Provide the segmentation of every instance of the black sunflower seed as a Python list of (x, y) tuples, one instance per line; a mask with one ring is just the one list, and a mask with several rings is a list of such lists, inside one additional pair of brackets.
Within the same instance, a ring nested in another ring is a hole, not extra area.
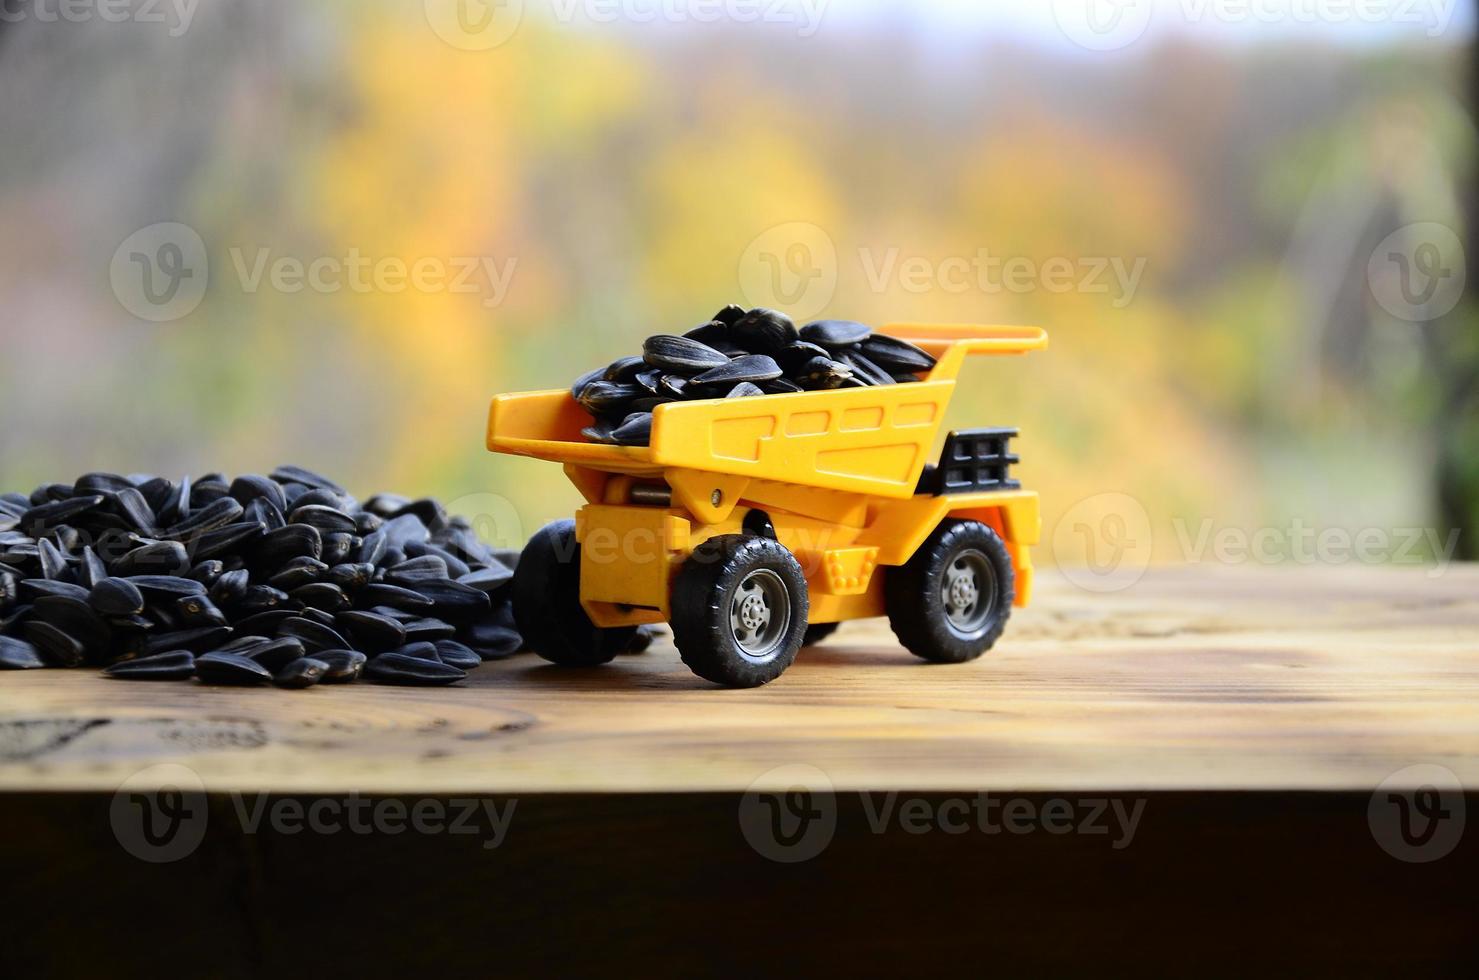
[(273, 531), (285, 526), (286, 520), (282, 508), (266, 498), (257, 498), (245, 506), (243, 513), (243, 520), (261, 524), (267, 532)]
[(839, 359), (848, 365), (853, 371), (854, 376), (872, 385), (891, 385), (896, 383), (893, 376), (860, 352), (856, 351), (845, 351), (838, 354)]
[(245, 508), (249, 507), (254, 501), (261, 499), (275, 507), (280, 511), (286, 506), (286, 499), (281, 487), (276, 481), (257, 474), (246, 474), (234, 478), (229, 487), (229, 495)]
[(513, 576), (513, 571), (500, 563), (496, 563), (458, 577), (456, 581), (464, 585), (479, 589), (491, 595), (501, 587), (510, 582)]
[(225, 525), (199, 535), (193, 542), (194, 557), (198, 560), (206, 559), (219, 555), (239, 552), (266, 532), (266, 524), (255, 521), (243, 521)]
[(0, 635), (0, 669), (17, 670), (42, 668), (46, 666), (39, 650), (34, 644), (16, 638)]
[(78, 667), (85, 661), (86, 651), (81, 641), (54, 625), (37, 619), (32, 619), (24, 623), (22, 631), (26, 639), (37, 648), (43, 658), (49, 663), (63, 667)]
[(723, 321), (716, 319), (694, 327), (682, 335), (686, 338), (694, 340), (709, 346), (728, 341), (728, 324)]
[(734, 358), (723, 365), (697, 375), (690, 380), (690, 389), (694, 386), (705, 386), (727, 390), (731, 386), (742, 381), (759, 382), (781, 377), (783, 373), (781, 368), (774, 358), (764, 354), (752, 354)]
[(798, 332), (793, 321), (786, 315), (777, 311), (763, 308), (755, 308), (740, 317), (730, 326), (730, 337), (747, 350), (756, 353), (772, 353), (799, 339)]
[(280, 637), (242, 652), (274, 673), (289, 663), (306, 655), (306, 647), (302, 640), (295, 637)]
[(366, 678), (385, 684), (417, 686), (435, 686), (451, 684), (466, 679), (466, 671), (442, 663), (438, 660), (427, 660), (394, 652), (388, 652), (371, 660), (365, 665), (363, 673)]
[(445, 564), (447, 577), (456, 578), (470, 571), (470, 567), (460, 558), (449, 550), (433, 542), (415, 543), (407, 543), (405, 550), (409, 558), (430, 557), (440, 558)]
[(363, 588), (357, 598), (360, 605), (369, 607), (382, 606), (408, 611), (430, 609), (435, 603), (431, 598), (417, 591), (386, 583), (375, 583)]
[(725, 399), (759, 396), (767, 393), (757, 385), (751, 382), (745, 381), (737, 385), (725, 395)]
[(208, 594), (213, 602), (222, 605), (232, 605), (238, 603), (245, 597), (250, 585), (248, 573), (244, 568), (222, 573), (211, 586)]
[(128, 576), (141, 575), (177, 575), (188, 571), (192, 563), (184, 545), (176, 541), (154, 541), (141, 544), (124, 554), (112, 563), (111, 569), (114, 575)]
[(327, 663), (312, 657), (302, 657), (288, 664), (274, 674), (273, 681), (277, 686), (288, 689), (302, 689), (316, 685), (323, 679), (330, 668)]
[(807, 324), (799, 330), (801, 340), (833, 349), (861, 343), (870, 337), (872, 333), (871, 329), (865, 325), (854, 321), (840, 320), (820, 320)]
[(522, 638), (514, 629), (491, 622), (482, 622), (463, 629), (459, 633), (459, 639), (474, 650), (485, 660), (503, 659), (517, 652), (522, 648)]
[(935, 358), (912, 343), (882, 334), (874, 334), (861, 344), (861, 353), (884, 370), (891, 372), (910, 372), (927, 371), (935, 366)]
[(108, 624), (87, 601), (68, 596), (44, 596), (36, 599), (33, 605), (33, 615), (37, 620), (49, 623), (76, 639), (90, 656), (98, 656), (105, 652), (112, 640)]
[(491, 606), (488, 594), (478, 589), (447, 579), (439, 580), (421, 580), (409, 587), (414, 592), (432, 600), (433, 606), (440, 617), (465, 618), (489, 612)]
[(304, 468), (290, 465), (277, 467), (270, 475), (272, 479), (282, 483), (296, 483), (304, 485), (310, 488), (325, 489), (341, 494), (345, 493), (344, 488), (326, 477)]
[(318, 580), (329, 570), (329, 566), (316, 558), (304, 555), (291, 559), (268, 579), (268, 583), (278, 589), (291, 590)]
[(829, 350), (814, 343), (799, 341), (783, 348), (774, 355), (775, 359), (787, 374), (793, 373), (800, 370), (814, 357), (828, 357), (832, 356)]
[(851, 369), (841, 362), (823, 357), (815, 357), (806, 363), (800, 371), (793, 375), (793, 380), (808, 390), (834, 389), (840, 387), (853, 376)]
[(435, 641), (436, 654), (442, 663), (464, 670), (470, 670), (479, 666), (482, 658), (468, 646), (450, 638), (443, 638)]
[(38, 546), (38, 555), (41, 571), (44, 578), (56, 581), (66, 581), (69, 577), (69, 567), (66, 555), (54, 544), (50, 540), (43, 538), (37, 542)]
[(633, 380), (636, 375), (643, 370), (646, 362), (639, 356), (629, 356), (620, 358), (609, 365), (600, 376), (603, 380), (614, 382), (623, 382)]
[(698, 341), (688, 338), (661, 334), (647, 338), (643, 346), (644, 358), (648, 364), (658, 368), (683, 374), (690, 374), (718, 367), (728, 362), (729, 358), (726, 354)]
[(135, 485), (125, 477), (117, 474), (97, 472), (85, 474), (79, 477), (73, 484), (73, 495), (113, 494), (126, 489), (132, 489)]
[(206, 587), (196, 580), (180, 576), (168, 575), (131, 575), (124, 580), (139, 590), (149, 602), (162, 599), (172, 601), (178, 597), (190, 595), (202, 595), (206, 593)]
[(327, 564), (332, 565), (341, 563), (347, 559), (357, 546), (359, 541), (353, 534), (342, 532), (335, 532), (322, 535), (323, 546), (319, 557)]
[(110, 677), (126, 680), (186, 680), (195, 675), (195, 656), (188, 651), (180, 650), (120, 661), (104, 668), (103, 673)]
[(160, 532), (159, 537), (166, 540), (181, 541), (188, 539), (196, 539), (208, 532), (232, 523), (239, 522), (244, 512), (242, 505), (224, 494), (199, 507), (196, 502), (201, 499), (199, 483), (192, 493), (192, 510), (189, 516)]
[(243, 596), (238, 601), (238, 608), (249, 614), (274, 610), (282, 607), (288, 600), (287, 594), (281, 590), (265, 585), (250, 585)]
[(117, 578), (105, 578), (93, 586), (87, 597), (89, 604), (99, 613), (108, 616), (129, 616), (141, 614), (145, 607), (145, 599), (143, 594), (135, 584), (125, 579)]
[(227, 627), (202, 627), (161, 633), (150, 634), (145, 641), (145, 647), (148, 654), (164, 652), (181, 649), (199, 652), (216, 649), (232, 636), (233, 630)]
[(351, 534), (355, 533), (356, 527), (353, 517), (340, 510), (325, 505), (317, 504), (304, 505), (300, 504), (288, 513), (288, 523), (293, 524), (304, 524), (316, 527), (322, 534), (341, 532)]
[(798, 393), (805, 390), (801, 386), (786, 378), (779, 378), (760, 383), (759, 387), (767, 394), (775, 394)]
[(601, 380), (587, 385), (577, 400), (584, 409), (593, 415), (611, 414), (644, 394), (644, 389), (634, 383), (620, 383)]
[(332, 684), (353, 682), (359, 678), (367, 662), (367, 656), (358, 650), (329, 650), (315, 652), (312, 658), (326, 664), (326, 669), (321, 679), (322, 683)]
[(314, 620), (303, 617), (296, 617), (285, 620), (278, 628), (278, 635), (284, 637), (294, 637), (303, 641), (304, 646), (309, 650), (324, 649), (341, 649), (349, 646), (346, 640), (332, 628)]
[(372, 612), (356, 610), (350, 610), (337, 614), (336, 623), (346, 628), (356, 640), (359, 647), (371, 652), (379, 652), (400, 648), (405, 642), (405, 626), (397, 619)]
[(626, 416), (620, 424), (611, 430), (611, 440), (618, 445), (647, 445), (650, 440), (653, 420), (652, 412), (635, 412)]
[(273, 675), (264, 666), (244, 656), (226, 653), (207, 653), (195, 658), (195, 674), (202, 683), (216, 685), (246, 686), (270, 683)]
[(410, 558), (386, 569), (385, 582), (409, 587), (413, 582), (423, 579), (444, 579), (449, 577), (449, 569), (444, 559), (436, 555), (424, 555)]
[(183, 628), (212, 627), (223, 627), (229, 625), (227, 618), (205, 595), (185, 595), (175, 600), (172, 606), (176, 622)]
[(236, 621), (234, 628), (235, 633), (265, 637), (275, 637), (282, 623), (297, 616), (296, 611), (284, 609), (268, 608), (254, 613)]
[(90, 590), (75, 584), (39, 578), (21, 579), (17, 590), (19, 599), (34, 601), (39, 597), (52, 595), (65, 596), (86, 601)]
[(337, 585), (327, 582), (316, 582), (298, 587), (290, 592), (290, 598), (312, 608), (333, 612), (348, 609), (351, 603), (343, 590)]
[(294, 558), (304, 556), (319, 559), (322, 553), (322, 538), (318, 528), (305, 524), (291, 524), (266, 533), (257, 540), (253, 551), (258, 563), (269, 568), (277, 568)]
[(420, 618), (404, 623), (406, 643), (433, 642), (440, 639), (449, 639), (457, 633), (456, 628), (450, 624), (435, 618)]
[(327, 581), (331, 582), (347, 592), (351, 592), (369, 584), (375, 573), (375, 567), (368, 563), (341, 563), (330, 568), (324, 576)]
[(117, 491), (112, 496), (112, 506), (128, 525), (134, 530), (145, 535), (153, 535), (157, 521), (153, 510), (141, 492), (132, 486), (128, 486)]
[(65, 524), (102, 506), (107, 498), (102, 493), (83, 496), (65, 498), (41, 503), (29, 509), (21, 516), (18, 527), (33, 537), (40, 537), (49, 530)]

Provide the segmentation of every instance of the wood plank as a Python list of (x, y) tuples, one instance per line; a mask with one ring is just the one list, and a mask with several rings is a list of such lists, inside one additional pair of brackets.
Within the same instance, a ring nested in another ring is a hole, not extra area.
[(1391, 773), (1418, 762), (1445, 765), (1468, 787), (1479, 782), (1479, 567), (1420, 568), (1191, 568), (1154, 569), (1130, 590), (1104, 595), (1083, 591), (1056, 574), (1042, 573), (1034, 606), (1017, 612), (998, 650), (970, 666), (931, 666), (914, 661), (879, 623), (849, 624), (825, 646), (807, 650), (781, 680), (755, 691), (718, 690), (687, 673), (668, 643), (597, 670), (568, 672), (526, 655), (479, 669), (462, 688), (423, 690), (360, 685), (295, 692), (110, 681), (91, 671), (38, 671), (0, 675), (0, 790), (108, 791), (153, 762), (183, 762), (213, 791), (427, 793), (742, 791), (778, 766), (799, 763), (820, 768), (835, 788), (951, 791), (1369, 789)]

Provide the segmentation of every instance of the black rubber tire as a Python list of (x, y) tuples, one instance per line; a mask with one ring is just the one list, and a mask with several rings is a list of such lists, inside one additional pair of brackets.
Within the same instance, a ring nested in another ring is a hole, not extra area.
[(580, 603), (580, 548), (575, 540), (574, 521), (569, 519), (549, 524), (531, 537), (520, 557), (512, 583), (512, 602), (515, 621), (527, 647), (549, 662), (564, 666), (587, 667), (607, 663), (633, 643), (637, 627), (599, 628), (592, 623)]
[[(948, 519), (942, 522), (905, 565), (886, 570), (885, 599), (890, 625), (902, 645), (918, 657), (936, 663), (960, 663), (975, 659), (990, 649), (1003, 632), (1011, 612), (1014, 595), (1014, 569), (1005, 544), (994, 530), (978, 521)], [(946, 570), (960, 558), (973, 550), (984, 557), (995, 579), (980, 591), (991, 591), (992, 603), (983, 621), (964, 632), (949, 620), (941, 590)]]
[[(804, 573), (794, 556), (776, 540), (754, 535), (723, 535), (711, 538), (696, 547), (680, 571), (673, 586), (670, 623), (675, 644), (684, 663), (699, 677), (730, 687), (745, 688), (760, 686), (779, 676), (794, 660), (807, 627), (809, 600)], [(788, 604), (787, 619), (775, 629), (779, 635), (761, 657), (753, 656), (742, 650), (731, 625), (732, 606), (737, 589), (754, 571), (769, 570), (778, 578)]]
[(803, 638), (803, 647), (807, 647), (817, 645), (836, 632), (840, 624), (833, 622), (808, 625)]

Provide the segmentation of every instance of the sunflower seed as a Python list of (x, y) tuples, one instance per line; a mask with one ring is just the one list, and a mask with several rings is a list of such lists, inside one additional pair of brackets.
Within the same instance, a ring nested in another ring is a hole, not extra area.
[(186, 680), (195, 675), (195, 656), (189, 652), (181, 650), (168, 652), (116, 662), (102, 670), (105, 675), (115, 678), (127, 680)]
[(329, 570), (329, 566), (318, 559), (306, 555), (294, 558), (285, 563), (279, 571), (268, 579), (269, 584), (278, 589), (291, 590), (318, 580)]
[(469, 647), (455, 640), (448, 638), (443, 638), (435, 641), (435, 652), (442, 663), (464, 670), (474, 669), (481, 664), (482, 658)]
[(195, 674), (202, 683), (216, 685), (248, 686), (269, 683), (273, 675), (262, 665), (247, 657), (226, 653), (208, 653), (195, 658)]
[(47, 665), (36, 646), (29, 642), (6, 636), (0, 636), (0, 669), (14, 670), (43, 668)]
[(104, 615), (113, 616), (128, 616), (141, 614), (145, 608), (145, 599), (143, 594), (135, 584), (125, 579), (117, 578), (105, 578), (96, 584), (88, 594), (87, 600), (95, 610)]
[(302, 689), (313, 686), (323, 680), (329, 669), (329, 664), (315, 658), (303, 657), (288, 664), (274, 674), (273, 681), (277, 686), (288, 689)]
[(914, 372), (927, 371), (935, 366), (935, 358), (914, 344), (883, 334), (874, 334), (861, 344), (861, 353), (884, 370), (891, 372)]
[(721, 366), (730, 360), (727, 355), (701, 342), (688, 338), (662, 334), (647, 338), (643, 346), (644, 358), (647, 363), (655, 367), (684, 374), (690, 374)]
[(33, 619), (26, 621), (22, 627), (23, 636), (34, 645), (47, 662), (64, 667), (78, 667), (85, 661), (86, 651), (80, 641), (54, 625), (43, 621)]
[(304, 657), (307, 651), (304, 643), (296, 637), (281, 637), (252, 648), (248, 651), (243, 651), (242, 655), (248, 656), (274, 673), (293, 661)]
[(406, 635), (405, 626), (394, 618), (367, 611), (351, 610), (340, 613), (336, 618), (337, 624), (343, 626), (356, 640), (359, 647), (373, 653), (396, 649), (404, 645)]
[(366, 654), (353, 650), (327, 650), (315, 652), (312, 659), (322, 662), (327, 667), (320, 681), (330, 684), (353, 682), (359, 678), (367, 662)]
[(652, 412), (635, 412), (625, 417), (621, 424), (611, 430), (611, 440), (618, 445), (647, 445), (650, 439), (653, 421)]
[(396, 685), (425, 686), (435, 686), (451, 684), (466, 679), (466, 671), (442, 663), (438, 660), (427, 660), (394, 652), (388, 652), (369, 661), (364, 668), (364, 676), (377, 682)]

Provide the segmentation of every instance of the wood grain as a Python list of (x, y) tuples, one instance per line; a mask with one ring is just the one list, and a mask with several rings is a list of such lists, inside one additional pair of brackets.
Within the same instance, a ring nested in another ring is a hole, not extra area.
[(156, 762), (183, 762), (213, 791), (416, 793), (742, 791), (775, 767), (799, 762), (819, 768), (837, 789), (903, 789), (944, 791), (1366, 789), (1415, 762), (1444, 764), (1468, 787), (1479, 786), (1479, 569), (1317, 568), (1233, 569), (1197, 567), (1154, 569), (1129, 590), (1104, 595), (1083, 591), (1060, 576), (1043, 573), (1034, 606), (1017, 612), (998, 650), (970, 666), (925, 666), (900, 649), (882, 623), (849, 624), (823, 647), (808, 649), (779, 681), (755, 691), (718, 690), (689, 674), (666, 642), (601, 669), (569, 672), (525, 655), (477, 670), (461, 688), (425, 690), (356, 685), (296, 692), (111, 681), (89, 670), (0, 674), (0, 790), (106, 790)]

